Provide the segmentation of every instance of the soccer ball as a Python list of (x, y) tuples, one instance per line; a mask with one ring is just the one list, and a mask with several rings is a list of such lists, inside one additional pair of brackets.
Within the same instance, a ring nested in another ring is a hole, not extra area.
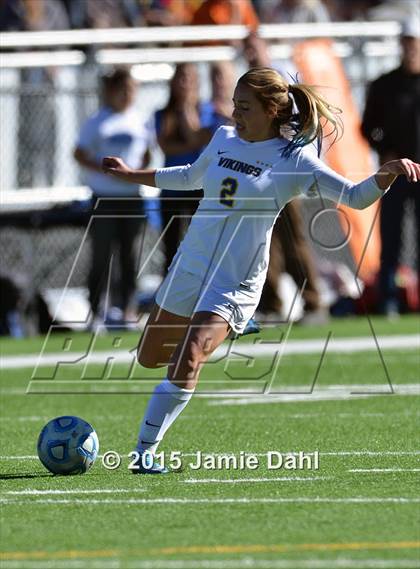
[(65, 475), (74, 474), (80, 474), (86, 472), (93, 464), (97, 456), (99, 448), (99, 443), (97, 435), (93, 428), (89, 423), (78, 417), (72, 416), (62, 416), (51, 420), (45, 425), (40, 434), (38, 439), (37, 448), (38, 456), (43, 465), (52, 473)]

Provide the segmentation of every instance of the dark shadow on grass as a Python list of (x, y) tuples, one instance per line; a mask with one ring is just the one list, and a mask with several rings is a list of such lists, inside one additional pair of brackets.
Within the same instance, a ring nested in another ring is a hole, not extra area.
[(31, 479), (38, 478), (51, 477), (55, 476), (55, 475), (47, 473), (28, 473), (26, 474), (1, 474), (0, 476), (0, 480), (24, 479)]
[[(49, 478), (72, 478), (77, 477), (82, 475), (80, 474), (72, 474), (66, 475), (43, 472), (41, 473), (22, 473), (18, 474), (10, 473), (0, 474), (0, 480), (26, 479), (35, 479), (48, 477)], [(96, 472), (94, 473), (89, 473), (89, 477), (91, 478), (95, 476), (101, 475), (101, 472)]]

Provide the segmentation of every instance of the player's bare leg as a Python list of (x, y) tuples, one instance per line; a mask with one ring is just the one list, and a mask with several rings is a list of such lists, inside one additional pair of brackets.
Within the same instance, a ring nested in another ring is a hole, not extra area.
[(184, 337), (190, 321), (190, 317), (185, 317), (174, 314), (163, 309), (156, 304), (154, 304), (139, 343), (137, 350), (137, 359), (138, 363), (147, 368), (155, 368), (167, 366), (175, 349)]
[(172, 356), (168, 371), (168, 377), (171, 382), (178, 387), (190, 390), (195, 389), (201, 368), (215, 350), (226, 338), (230, 331), (230, 325), (220, 316), (210, 312), (199, 312), (194, 314), (183, 341), (179, 343)]
[(153, 457), (165, 433), (189, 402), (196, 386), (201, 368), (215, 350), (229, 334), (230, 328), (228, 324), (221, 316), (208, 312), (201, 312), (195, 314), (184, 332), (184, 337), (177, 347), (172, 355), (168, 371), (168, 376), (156, 387), (148, 404), (141, 427), (137, 445), (137, 450), (142, 458), (146, 455), (151, 457), (147, 468), (141, 463), (137, 473), (166, 473), (167, 469), (153, 462)]

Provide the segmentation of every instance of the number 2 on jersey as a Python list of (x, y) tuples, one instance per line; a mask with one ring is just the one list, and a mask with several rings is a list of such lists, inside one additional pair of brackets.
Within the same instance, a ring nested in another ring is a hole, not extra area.
[(234, 203), (233, 197), (236, 193), (238, 185), (237, 179), (230, 177), (226, 177), (222, 182), (222, 187), (220, 193), (220, 200), (219, 200), (221, 204), (229, 207), (233, 207)]

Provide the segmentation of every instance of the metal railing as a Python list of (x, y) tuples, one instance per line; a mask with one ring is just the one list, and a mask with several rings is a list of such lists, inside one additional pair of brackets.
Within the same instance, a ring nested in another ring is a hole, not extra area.
[[(234, 40), (241, 40), (248, 35), (249, 30), (246, 26), (238, 25), (216, 26), (149, 27), (125, 28), (89, 29), (58, 31), (32, 32), (11, 32), (3, 33), (0, 40), (0, 48), (5, 49), (90, 45), (133, 44), (195, 42), (199, 43), (213, 41), (230, 42)], [(354, 22), (332, 23), (278, 24), (264, 24), (259, 27), (259, 35), (267, 40), (290, 39), (305, 39), (317, 37), (343, 38), (356, 36), (361, 37), (386, 37), (395, 36), (400, 33), (401, 26), (398, 22), (390, 21), (388, 22)]]
[[(97, 63), (101, 65), (114, 64), (231, 60), (236, 56), (237, 50), (229, 44), (244, 39), (250, 31), (246, 26), (186, 26), (162, 28), (123, 28), (36, 32), (7, 32), (0, 35), (0, 46), (2, 50), (25, 50), (24, 52), (2, 53), (0, 57), (1, 67), (78, 66), (87, 63)], [(291, 47), (286, 42), (290, 42), (320, 37), (325, 37), (341, 41), (337, 43), (337, 53), (341, 55), (351, 53), (351, 43), (343, 41), (356, 38), (370, 40), (366, 44), (368, 51), (379, 51), (386, 55), (395, 52), (396, 40), (401, 28), (399, 22), (361, 22), (294, 24), (266, 24), (259, 27), (259, 34), (270, 43), (284, 42), (273, 46), (273, 56), (290, 57)], [(88, 46), (95, 51), (87, 53), (83, 50), (78, 48)], [(215, 42), (227, 44), (208, 46), (199, 44)], [(150, 47), (156, 44), (176, 44), (160, 47)], [(197, 44), (193, 46), (183, 47), (182, 43)]]

